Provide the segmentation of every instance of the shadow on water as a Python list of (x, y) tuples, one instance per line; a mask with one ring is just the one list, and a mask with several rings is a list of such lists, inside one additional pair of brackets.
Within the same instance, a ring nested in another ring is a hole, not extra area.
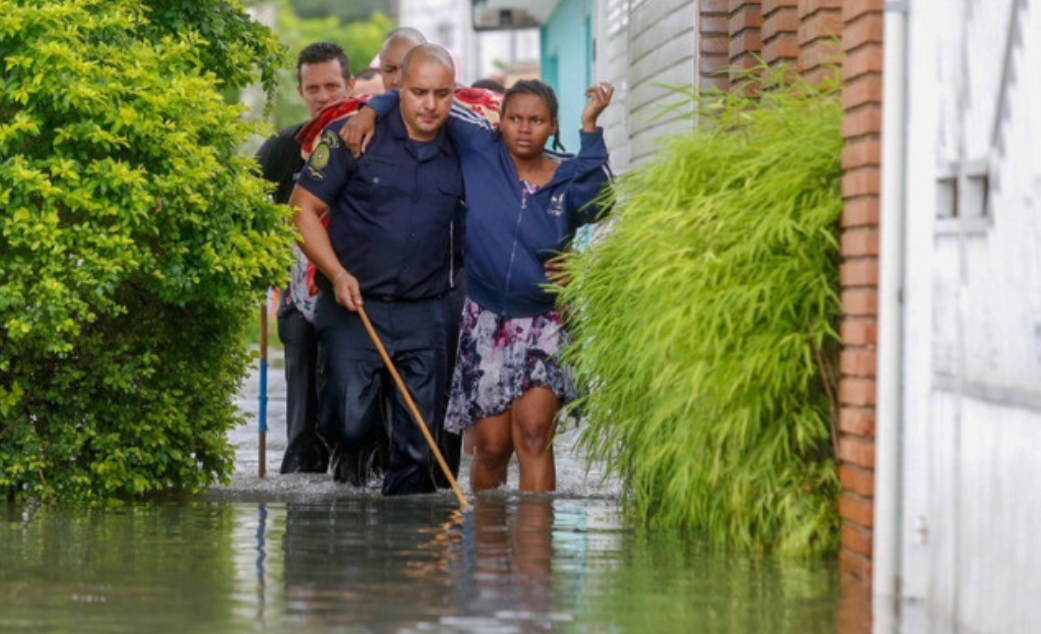
[(358, 492), (333, 499), (262, 502), (201, 501), (110, 510), (9, 512), (0, 526), (0, 631), (23, 632), (545, 632), (687, 632), (849, 633), (843, 611), (857, 608), (841, 601), (837, 571), (829, 562), (738, 557), (709, 552), (677, 532), (629, 528), (616, 500), (522, 495), (505, 491), (476, 497), (473, 512), (461, 514), (450, 497), (438, 495), (391, 499)]

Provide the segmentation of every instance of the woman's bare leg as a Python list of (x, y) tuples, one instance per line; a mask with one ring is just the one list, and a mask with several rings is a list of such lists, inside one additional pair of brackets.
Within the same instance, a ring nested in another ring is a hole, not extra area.
[(474, 492), (497, 488), (507, 481), (508, 467), (513, 451), (511, 432), (511, 413), (508, 411), (500, 415), (479, 419), (468, 431), (468, 437), (473, 440), (474, 456), (471, 466), (471, 485)]
[(555, 490), (556, 481), (554, 456), (551, 443), (556, 427), (556, 417), (559, 406), (559, 400), (553, 391), (545, 387), (535, 387), (524, 392), (521, 397), (515, 399), (511, 410), (512, 418), (512, 438), (513, 446), (517, 453), (520, 467), (520, 491), (546, 492)]

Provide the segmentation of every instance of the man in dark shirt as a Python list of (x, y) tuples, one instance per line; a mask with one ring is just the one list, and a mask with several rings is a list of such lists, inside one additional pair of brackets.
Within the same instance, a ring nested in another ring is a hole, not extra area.
[[(390, 444), (383, 494), (388, 495), (429, 492), (435, 488), (429, 449), (400, 395), (393, 396), (388, 417), (381, 417), (381, 405), (394, 387), (355, 310), (363, 304), (428, 425), (441, 419), (448, 378), (446, 341), (450, 319), (446, 297), (453, 284), (452, 227), (462, 216), (462, 177), (455, 151), (442, 129), (453, 101), (454, 64), (443, 47), (426, 44), (412, 49), (403, 61), (400, 111), (389, 115), (365, 155), (355, 160), (337, 136), (343, 121), (332, 123), (320, 136), (289, 203), (298, 209), (294, 219), (304, 240), (301, 247), (320, 272), (315, 321), (319, 342), (320, 432), (331, 447), (334, 479), (358, 484), (365, 480), (365, 470), (351, 458), (377, 435), (381, 420), (386, 421)], [(319, 221), (325, 211), (330, 211), (328, 230)]]
[[(379, 53), (379, 71), (384, 91), (401, 88), (401, 73), (403, 58), (414, 48), (428, 42), (420, 31), (410, 27), (399, 27), (389, 33), (382, 44)], [(450, 377), (454, 367), (463, 305), (466, 293), (466, 277), (463, 260), (464, 226), (462, 221), (455, 224), (454, 254), (455, 282), (448, 296), (451, 319), (448, 338), (448, 369)], [(447, 433), (444, 429), (442, 419), (435, 422), (438, 445), (454, 477), (458, 475), (461, 456), (461, 439), (459, 435)], [(449, 488), (449, 482), (439, 471), (435, 475), (439, 488)], [(447, 403), (450, 389), (446, 389), (445, 399)]]
[[(280, 468), (281, 473), (308, 472), (323, 473), (328, 469), (329, 457), (328, 450), (317, 434), (318, 398), (316, 380), (317, 342), (313, 324), (313, 303), (306, 281), (306, 260), (300, 257), (294, 268), (292, 282), (283, 292), (277, 315), (279, 337), (283, 344), (285, 361), (287, 445)], [(306, 47), (300, 52), (297, 63), (298, 91), (312, 118), (328, 105), (344, 100), (350, 93), (353, 85), (347, 56), (339, 45), (329, 42), (317, 42)], [(257, 155), (264, 178), (277, 184), (272, 198), (279, 203), (287, 203), (298, 176), (304, 165), (300, 146), (295, 138), (303, 123), (280, 131), (263, 144)]]

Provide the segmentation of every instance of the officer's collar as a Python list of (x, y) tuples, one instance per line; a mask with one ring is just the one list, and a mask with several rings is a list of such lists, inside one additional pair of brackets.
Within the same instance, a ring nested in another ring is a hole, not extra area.
[[(397, 140), (406, 141), (409, 139), (405, 125), (402, 116), (399, 105), (397, 109), (391, 113), (386, 117), (384, 122), (388, 125), (392, 136)], [(445, 128), (447, 120), (439, 131), (433, 142), (444, 155), (455, 156), (454, 147), (448, 138), (447, 132)]]

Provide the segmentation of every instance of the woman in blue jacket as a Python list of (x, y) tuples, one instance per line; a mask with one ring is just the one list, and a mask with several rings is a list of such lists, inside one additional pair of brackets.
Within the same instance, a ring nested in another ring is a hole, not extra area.
[[(445, 427), (456, 434), (468, 430), (474, 449), (471, 477), (474, 492), (505, 484), (510, 457), (516, 451), (520, 468), (520, 490), (553, 491), (556, 485), (552, 440), (560, 407), (576, 397), (572, 374), (559, 363), (558, 353), (568, 343), (552, 293), (548, 291), (547, 262), (567, 248), (578, 226), (597, 220), (602, 210), (593, 203), (609, 179), (608, 154), (597, 119), (610, 102), (614, 88), (605, 82), (587, 90), (588, 102), (582, 114), (581, 148), (576, 157), (546, 152), (546, 142), (558, 133), (557, 98), (549, 86), (537, 80), (520, 80), (503, 96), (499, 130), (466, 108), (455, 106), (446, 125), (458, 152), (463, 174), (467, 211), (464, 255), (468, 287)], [(384, 116), (398, 102), (395, 93), (368, 102), (377, 115)], [(372, 121), (372, 115), (355, 119), (354, 140), (364, 136)], [(352, 131), (344, 129), (349, 143)]]

